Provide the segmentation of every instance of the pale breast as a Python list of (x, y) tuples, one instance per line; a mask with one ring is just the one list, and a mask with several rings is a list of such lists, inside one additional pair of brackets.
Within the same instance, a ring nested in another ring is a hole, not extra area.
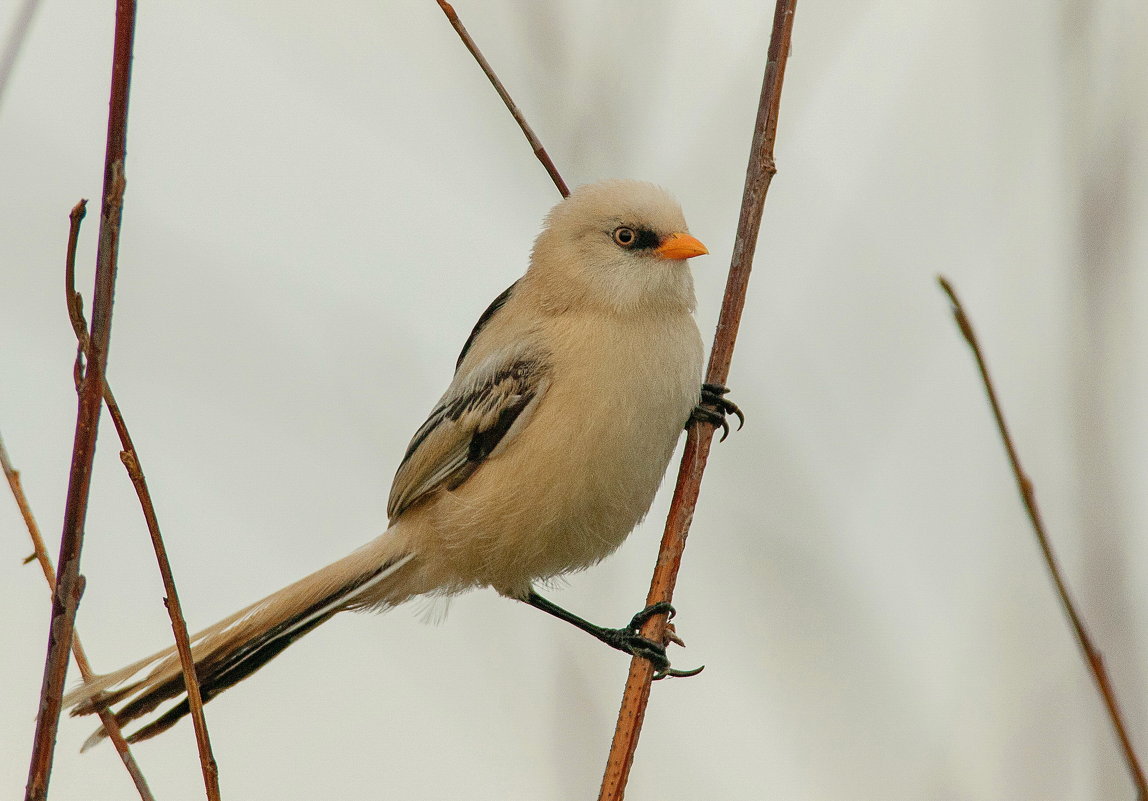
[(527, 429), (498, 457), (490, 459), (463, 485), (436, 504), (436, 538), (462, 582), (469, 576), (510, 595), (524, 592), (534, 580), (587, 567), (612, 553), (647, 512), (685, 423), (699, 395), (703, 348), (692, 316), (682, 314), (634, 323), (596, 317), (563, 321), (561, 336), (554, 338), (552, 380)]

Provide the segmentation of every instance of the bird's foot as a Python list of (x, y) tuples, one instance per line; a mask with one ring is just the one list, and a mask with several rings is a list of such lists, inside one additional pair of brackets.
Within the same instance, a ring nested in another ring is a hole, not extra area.
[[(635, 614), (627, 626), (619, 629), (603, 629), (601, 639), (612, 647), (636, 657), (644, 658), (651, 662), (655, 671), (653, 679), (658, 680), (667, 677), (687, 677), (696, 675), (703, 670), (704, 666), (689, 670), (672, 669), (666, 653), (666, 644), (672, 642), (684, 645), (668, 621), (676, 614), (673, 606), (667, 602), (660, 602), (649, 606)], [(648, 620), (659, 614), (667, 614), (667, 629), (664, 643), (658, 643), (640, 635), (640, 629)]]
[(732, 414), (738, 418), (738, 431), (744, 426), (745, 418), (743, 413), (735, 403), (724, 397), (729, 391), (724, 385), (704, 383), (701, 389), (701, 398), (699, 404), (693, 409), (688, 424), (697, 421), (704, 422), (722, 430), (722, 434), (719, 441), (724, 441), (730, 432), (730, 427), (726, 419), (727, 414)]
[[(686, 671), (672, 669), (666, 653), (666, 645), (672, 642), (680, 645), (684, 644), (669, 621), (675, 614), (673, 606), (667, 602), (655, 603), (638, 612), (625, 627), (618, 629), (598, 626), (566, 610), (532, 590), (521, 600), (532, 606), (573, 625), (613, 648), (650, 661), (654, 668), (654, 679), (694, 676), (705, 666)], [(661, 644), (640, 635), (640, 629), (648, 620), (659, 614), (667, 614), (667, 620)]]

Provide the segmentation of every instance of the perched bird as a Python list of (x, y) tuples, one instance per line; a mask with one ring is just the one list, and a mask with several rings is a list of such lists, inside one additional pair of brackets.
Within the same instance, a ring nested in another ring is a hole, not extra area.
[[(461, 351), (452, 382), (409, 444), (388, 496), (389, 529), (354, 552), (194, 635), (193, 652), (204, 701), (250, 675), (303, 635), (343, 610), (383, 610), (423, 594), (455, 594), (483, 585), (573, 623), (615, 648), (651, 659), (661, 674), (684, 675), (669, 668), (663, 645), (640, 638), (637, 627), (650, 615), (669, 612), (668, 604), (643, 609), (624, 629), (593, 626), (535, 593), (534, 582), (589, 567), (613, 552), (647, 513), (683, 427), (695, 416), (724, 427), (725, 412), (741, 413), (723, 397), (724, 388), (702, 384), (703, 346), (693, 315), (695, 296), (686, 260), (708, 252), (688, 231), (677, 201), (655, 185), (631, 181), (609, 181), (581, 187), (552, 209), (535, 243), (528, 271), (483, 312)], [(129, 740), (140, 741), (166, 730), (189, 711), (180, 665), (173, 647), (77, 688), (64, 700), (76, 715), (113, 707), (121, 725), (155, 713)], [(174, 707), (157, 713), (159, 705), (174, 700)], [(100, 729), (87, 745), (105, 735)]]

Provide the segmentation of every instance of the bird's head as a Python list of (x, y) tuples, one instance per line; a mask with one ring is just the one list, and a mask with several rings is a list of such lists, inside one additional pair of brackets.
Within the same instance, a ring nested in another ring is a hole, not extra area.
[(570, 307), (592, 308), (612, 313), (625, 314), (640, 311), (692, 311), (694, 304), (693, 283), (685, 260), (708, 252), (703, 244), (690, 235), (679, 205), (669, 193), (653, 184), (626, 180), (614, 180), (582, 186), (552, 209), (536, 241), (528, 277), (537, 284), (548, 306), (558, 310)]

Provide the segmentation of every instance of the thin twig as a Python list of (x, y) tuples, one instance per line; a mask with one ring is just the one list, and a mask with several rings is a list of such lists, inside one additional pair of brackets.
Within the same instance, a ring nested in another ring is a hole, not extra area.
[(74, 440), (43, 681), (25, 797), (27, 801), (46, 800), (73, 634), (75, 610), (81, 585), (80, 560), (109, 346), (120, 227), (125, 182), (126, 130), (135, 17), (135, 0), (117, 0), (108, 129), (99, 237), (88, 361), (81, 383)]
[[(766, 194), (776, 169), (773, 156), (782, 83), (789, 51), (796, 0), (777, 0), (762, 88), (751, 147), (741, 209), (726, 288), (706, 376), (706, 383), (726, 384), (749, 279)], [(714, 425), (698, 422), (690, 427), (647, 601), (647, 605), (671, 600), (713, 435)], [(633, 658), (599, 795), (599, 801), (620, 801), (623, 797), (650, 694), (653, 667), (648, 659)], [(657, 615), (643, 626), (642, 635), (657, 642), (665, 641), (666, 615)]]
[(451, 4), (443, 0), (436, 0), (465, 45), (475, 59), (518, 124), (529, 143), (535, 155), (543, 165), (560, 193), (564, 198), (569, 196), (570, 192), (549, 155), (504, 86), (495, 73), (462, 23)]
[(1049, 539), (1036, 500), (1033, 483), (1022, 467), (982, 351), (971, 323), (951, 283), (940, 275), (938, 281), (952, 304), (952, 313), (963, 336), (973, 353), (989, 403), (1025, 508), (1060, 601), (1094, 679), (1121, 747), (1129, 771), (1140, 801), (1148, 801), (1148, 785), (1119, 708), (1115, 692), (1103, 662), (1102, 654), (1094, 645), (1083, 620), (1072, 598)]
[(160, 533), (158, 521), (142, 470), (122, 417), (109, 391), (105, 400), (124, 445), (120, 456), (140, 500), (166, 592), (165, 605), (168, 611), (182, 669), (207, 798), (211, 801), (221, 801), (217, 763), (213, 755), (205, 718), (202, 700), (188, 633), (165, 546)]
[[(13, 467), (3, 441), (0, 436), (0, 465), (7, 479), (13, 495), (27, 528), (34, 550), (34, 557), (40, 565), (50, 590), (55, 590), (55, 569), (23, 489), (18, 471)], [(121, 731), (114, 714), (109, 710), (103, 709), (99, 713), (105, 729), (140, 795), (141, 801), (156, 801)], [(72, 651), (84, 682), (91, 681), (95, 674), (82, 646), (78, 631), (73, 631)]]
[[(207, 797), (211, 801), (220, 801), (217, 763), (213, 755), (188, 633), (175, 582), (155, 511), (134, 443), (109, 383), (104, 381), (103, 399), (122, 445), (120, 456), (140, 502), (166, 592), (165, 600), (182, 669)], [(85, 214), (85, 201), (81, 200), (72, 210), (65, 268), (66, 296), (69, 318), (78, 341), (76, 375), (83, 375), (82, 362), (87, 353), (89, 344), (82, 297), (74, 287), (75, 258), (80, 226)]]
[[(72, 209), (69, 214), (69, 233), (65, 261), (65, 281), (66, 301), (69, 318), (79, 345), (78, 360), (88, 351), (88, 326), (84, 317), (82, 296), (75, 289), (75, 263), (81, 225), (86, 215), (87, 199), (81, 199)], [(83, 371), (81, 363), (75, 371), (77, 384), (82, 377)]]

